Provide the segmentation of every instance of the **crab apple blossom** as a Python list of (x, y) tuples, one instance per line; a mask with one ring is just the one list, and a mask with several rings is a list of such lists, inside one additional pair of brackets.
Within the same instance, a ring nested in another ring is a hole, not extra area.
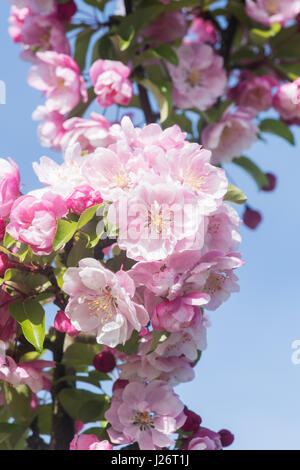
[(300, 0), (255, 0), (246, 0), (246, 11), (249, 16), (253, 19), (267, 26), (269, 26), (276, 22), (283, 25), (290, 20), (294, 19), (300, 12)]
[(33, 13), (42, 14), (46, 14), (54, 12), (55, 8), (55, 4), (54, 0), (8, 0), (8, 4), (14, 5), (19, 8), (29, 7), (30, 9)]
[(192, 21), (187, 34), (187, 39), (184, 40), (186, 44), (189, 41), (201, 43), (206, 43), (215, 44), (217, 41), (217, 33), (215, 28), (212, 22), (205, 20), (200, 17), (195, 17)]
[(223, 61), (222, 57), (216, 54), (211, 46), (206, 44), (191, 43), (182, 45), (177, 52), (179, 60), (179, 65), (175, 66), (171, 64), (167, 65), (173, 81), (173, 98), (175, 105), (182, 109), (197, 108), (200, 110), (205, 110), (212, 106), (217, 99), (224, 93), (227, 83), (226, 73), (223, 67)]
[(35, 254), (40, 255), (49, 255), (53, 250), (53, 241), (57, 226), (57, 217), (61, 217), (66, 214), (67, 208), (61, 196), (55, 194), (51, 192), (45, 192), (40, 198), (33, 195), (27, 195), (19, 197), (13, 205), (10, 215), (10, 221), (6, 230), (14, 239), (29, 245)]
[(141, 33), (144, 37), (152, 39), (156, 42), (157, 40), (165, 43), (172, 42), (175, 40), (184, 36), (187, 30), (187, 24), (185, 16), (181, 11), (170, 11), (164, 13), (158, 17), (145, 28)]
[(283, 120), (293, 124), (294, 120), (297, 124), (300, 118), (300, 79), (297, 79), (290, 83), (285, 83), (280, 85), (274, 97), (273, 103), (274, 107), (278, 112)]
[(34, 51), (53, 51), (64, 54), (70, 54), (70, 47), (66, 36), (64, 27), (62, 23), (51, 15), (47, 16), (35, 15), (30, 15), (26, 16), (21, 32), (22, 38), (22, 42), (26, 49), (22, 53), (22, 59), (35, 61), (35, 55)]
[(113, 450), (113, 446), (106, 440), (100, 441), (97, 437), (96, 435), (90, 434), (82, 434), (74, 437), (70, 444), (70, 449), (71, 451), (75, 451), (80, 450), (78, 451), (90, 450), (88, 451), (95, 450)]
[(182, 403), (169, 385), (159, 380), (155, 380), (148, 384), (144, 384), (137, 382), (131, 382), (124, 389), (117, 390), (113, 395), (110, 409), (105, 414), (105, 418), (111, 423), (112, 427), (108, 429), (109, 436), (112, 442), (116, 444), (132, 442), (137, 442), (141, 450), (155, 450), (172, 445), (174, 442), (171, 435), (184, 424), (186, 417), (183, 412), (184, 407)]
[(64, 152), (68, 147), (72, 147), (77, 143), (79, 143), (82, 151), (90, 153), (94, 152), (99, 147), (106, 147), (115, 141), (110, 134), (110, 123), (105, 117), (96, 113), (91, 113), (91, 119), (85, 119), (77, 117), (67, 119), (63, 124), (63, 128), (64, 134), (60, 142), (62, 148)]
[(187, 417), (187, 418), (183, 426), (181, 427), (182, 431), (187, 432), (196, 432), (199, 428), (200, 425), (202, 421), (202, 418), (197, 414), (185, 407), (184, 412), (184, 413)]
[(78, 268), (69, 268), (64, 275), (64, 282), (63, 287), (64, 291), (70, 295), (70, 298), (65, 312), (73, 325), (77, 330), (87, 333), (95, 334), (99, 343), (112, 347), (122, 344), (130, 337), (133, 330), (135, 329), (139, 331), (148, 321), (149, 317), (144, 307), (133, 301), (135, 291), (135, 287), (132, 280), (126, 272), (122, 271), (114, 273), (107, 269), (99, 261), (90, 258), (80, 260)]
[(8, 30), (9, 34), (13, 41), (17, 43), (22, 42), (22, 31), (26, 17), (31, 13), (29, 7), (19, 8), (12, 4), (9, 20), (8, 20), (11, 26), (10, 26)]
[(78, 104), (80, 100), (87, 101), (87, 92), (85, 82), (83, 78), (80, 74), (80, 70), (78, 65), (69, 55), (63, 54), (53, 51), (48, 51), (44, 52), (36, 52), (37, 61), (29, 71), (28, 80), (29, 85), (43, 92), (47, 98), (46, 105), (49, 111), (57, 111), (61, 114), (65, 114), (69, 112)]
[(211, 214), (207, 221), (207, 225), (203, 250), (205, 252), (212, 250), (219, 250), (225, 253), (236, 252), (241, 242), (241, 236), (239, 232), (239, 228), (242, 222), (238, 214), (233, 207), (228, 204), (223, 204), (212, 214)]
[(192, 436), (188, 438), (187, 442), (184, 448), (186, 450), (220, 450), (222, 447), (221, 439), (219, 434), (215, 432), (203, 427), (199, 427), (198, 431), (195, 432)]
[(228, 96), (233, 99), (237, 105), (243, 108), (251, 108), (257, 112), (265, 111), (272, 107), (273, 99), (273, 88), (279, 85), (279, 84), (277, 79), (271, 76), (248, 76), (243, 75), (237, 86), (231, 89)]
[(205, 148), (211, 150), (212, 154), (212, 163), (217, 164), (224, 162), (230, 162), (234, 157), (238, 157), (257, 140), (257, 135), (259, 131), (256, 125), (252, 120), (253, 114), (250, 110), (251, 108), (239, 109), (232, 114), (229, 109), (224, 113), (222, 119), (215, 124), (206, 126), (202, 133), (202, 142)]
[(8, 161), (1, 158), (0, 161), (0, 217), (5, 218), (9, 216), (12, 205), (19, 195), (20, 179), (19, 171), (18, 167), (14, 161), (10, 159)]
[(75, 213), (75, 214), (80, 215), (87, 209), (95, 205), (103, 202), (102, 197), (98, 191), (94, 191), (90, 186), (86, 185), (82, 185), (75, 188), (71, 195), (67, 198), (66, 202), (68, 209)]
[(5, 233), (6, 223), (4, 218), (0, 218), (0, 242), (4, 237)]
[(38, 106), (32, 115), (32, 120), (40, 120), (42, 121), (38, 128), (38, 135), (41, 145), (45, 147), (50, 147), (55, 150), (59, 151), (61, 148), (61, 141), (66, 131), (64, 130), (63, 125), (65, 121), (64, 117), (57, 111), (49, 111), (46, 106)]
[(101, 107), (107, 107), (115, 104), (128, 105), (133, 95), (133, 88), (129, 79), (130, 71), (129, 67), (118, 61), (106, 60), (100, 59), (94, 62), (90, 70), (90, 74), (91, 80), (94, 86), (94, 90), (97, 96), (97, 101)]
[(79, 332), (74, 328), (69, 319), (64, 312), (65, 311), (58, 311), (55, 317), (54, 322), (54, 328), (58, 331), (63, 332), (68, 334), (69, 336), (74, 337), (78, 336)]
[[(12, 303), (12, 299), (6, 292), (1, 289), (0, 294), (0, 342), (12, 341), (15, 337), (16, 326), (16, 322), (14, 318), (10, 316), (9, 309), (9, 304)], [(4, 272), (1, 272), (0, 276), (3, 277)], [(0, 258), (0, 270), (1, 268), (1, 264), (2, 260)]]

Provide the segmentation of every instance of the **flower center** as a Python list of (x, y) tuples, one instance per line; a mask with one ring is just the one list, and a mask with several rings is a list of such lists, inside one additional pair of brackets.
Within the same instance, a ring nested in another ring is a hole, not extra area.
[(148, 209), (148, 215), (146, 225), (157, 234), (161, 234), (165, 229), (168, 233), (170, 229), (171, 219), (171, 214), (169, 211), (165, 210), (159, 205), (156, 200), (149, 211)]
[(192, 86), (200, 85), (202, 80), (202, 76), (199, 70), (197, 69), (192, 69), (188, 74), (187, 79), (188, 83)]
[(116, 299), (112, 295), (111, 291), (108, 286), (103, 292), (103, 294), (95, 299), (91, 300), (86, 297), (83, 298), (83, 300), (87, 301), (88, 307), (90, 312), (89, 315), (99, 317), (100, 314), (101, 318), (102, 325), (106, 323), (113, 318), (115, 313), (116, 303)]
[(215, 294), (215, 292), (221, 290), (223, 287), (223, 285), (227, 278), (228, 278), (226, 274), (217, 274), (215, 273), (210, 275), (206, 282), (204, 286), (203, 291), (211, 295)]
[(277, 1), (279, 0), (270, 0), (266, 2), (266, 9), (269, 15), (274, 15), (280, 12), (280, 2)]
[(64, 88), (65, 84), (65, 81), (63, 77), (58, 77), (56, 81), (56, 87), (57, 89), (61, 89)]
[(132, 420), (133, 424), (139, 427), (141, 431), (149, 430), (154, 428), (154, 419), (153, 421), (154, 415), (155, 414), (147, 411), (142, 412), (138, 411), (133, 417)]
[(202, 187), (206, 182), (206, 178), (203, 175), (199, 176), (194, 172), (196, 171), (190, 171), (190, 172), (187, 176), (184, 181), (188, 184), (195, 190), (196, 190), (200, 191)]

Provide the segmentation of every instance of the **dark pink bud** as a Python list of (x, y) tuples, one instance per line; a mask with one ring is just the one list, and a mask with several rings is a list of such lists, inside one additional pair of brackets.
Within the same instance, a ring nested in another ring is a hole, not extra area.
[(277, 183), (277, 179), (275, 175), (271, 173), (266, 173), (265, 176), (266, 176), (268, 180), (268, 184), (262, 187), (261, 189), (264, 191), (273, 191), (275, 188)]
[(261, 223), (262, 219), (261, 213), (257, 211), (252, 209), (248, 206), (246, 206), (246, 209), (243, 215), (243, 220), (246, 226), (250, 228), (251, 229), (255, 229)]
[(74, 1), (75, 0), (71, 0), (63, 4), (59, 3), (57, 5), (57, 16), (59, 20), (69, 22), (74, 14), (76, 13), (77, 9), (77, 7)]
[(0, 239), (1, 241), (4, 237), (5, 233), (6, 222), (5, 224), (5, 220), (6, 219), (0, 218)]
[(105, 351), (95, 356), (93, 362), (95, 369), (101, 372), (106, 373), (110, 372), (115, 368), (116, 364), (115, 358), (113, 354), (109, 351)]
[(184, 424), (181, 428), (184, 432), (195, 432), (198, 430), (202, 420), (200, 416), (192, 411), (186, 408), (185, 407), (184, 412), (184, 413), (187, 417), (187, 418)]
[(59, 331), (62, 332), (67, 333), (69, 336), (74, 337), (78, 336), (79, 332), (72, 324), (69, 319), (63, 311), (58, 311), (54, 321), (54, 328)]
[(220, 430), (218, 434), (219, 434), (222, 445), (222, 447), (226, 447), (230, 446), (233, 442), (234, 440), (234, 436), (229, 430), (223, 429), (221, 430)]
[(127, 380), (117, 379), (114, 384), (112, 389), (114, 393), (117, 390), (125, 388), (128, 385), (129, 381)]
[(75, 421), (75, 433), (77, 434), (83, 429), (84, 425), (85, 424), (81, 421), (77, 421), (79, 420)]

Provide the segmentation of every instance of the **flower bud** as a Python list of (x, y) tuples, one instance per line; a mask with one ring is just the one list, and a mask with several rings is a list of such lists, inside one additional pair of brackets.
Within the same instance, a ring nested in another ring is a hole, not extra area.
[(202, 420), (200, 416), (192, 411), (186, 408), (185, 407), (184, 412), (184, 413), (187, 417), (185, 422), (181, 429), (186, 432), (195, 432), (198, 430)]
[(109, 351), (105, 351), (95, 356), (93, 362), (95, 369), (101, 372), (106, 373), (110, 372), (115, 368), (116, 364), (115, 358), (113, 354)]
[(259, 224), (261, 223), (262, 219), (261, 213), (257, 211), (252, 209), (248, 206), (246, 206), (246, 209), (243, 215), (243, 220), (245, 224), (245, 225), (251, 229), (256, 229)]
[(277, 183), (277, 179), (275, 175), (271, 173), (266, 173), (265, 175), (268, 180), (268, 184), (262, 187), (261, 189), (264, 191), (273, 191), (275, 188)]
[(222, 445), (222, 447), (227, 447), (231, 445), (232, 444), (234, 440), (234, 436), (229, 430), (223, 429), (219, 431), (219, 434)]

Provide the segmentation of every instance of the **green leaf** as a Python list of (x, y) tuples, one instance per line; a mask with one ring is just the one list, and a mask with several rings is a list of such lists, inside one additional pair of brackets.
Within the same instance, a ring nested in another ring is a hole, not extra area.
[(78, 34), (76, 38), (75, 47), (74, 59), (77, 63), (81, 71), (85, 68), (87, 54), (91, 38), (95, 32), (95, 30), (91, 28), (86, 28), (81, 31)]
[(85, 225), (91, 220), (92, 220), (100, 206), (104, 205), (102, 204), (98, 204), (91, 207), (90, 207), (83, 212), (80, 217), (77, 224), (77, 230), (81, 229), (84, 225)]
[(116, 348), (118, 351), (126, 353), (128, 355), (136, 355), (138, 352), (139, 340), (140, 338), (138, 332), (134, 330), (129, 340), (124, 343), (126, 344), (122, 345), (118, 345)]
[(147, 354), (150, 354), (155, 351), (156, 347), (160, 344), (167, 340), (170, 335), (170, 333), (164, 330), (161, 332), (159, 332), (155, 330), (153, 330), (152, 341), (150, 349)]
[(24, 430), (24, 427), (18, 424), (14, 423), (4, 423), (0, 422), (0, 434), (10, 434), (18, 432)]
[(122, 52), (128, 49), (130, 46), (135, 35), (135, 30), (132, 24), (128, 28), (127, 32), (126, 30), (126, 35), (123, 34), (123, 37), (120, 36), (120, 49)]
[(86, 344), (75, 342), (69, 346), (66, 350), (64, 354), (64, 363), (71, 366), (76, 368), (78, 370), (82, 371), (86, 371), (88, 366), (93, 364), (94, 356), (102, 351), (102, 345), (97, 344), (91, 345), (93, 344)]
[(34, 346), (38, 352), (42, 352), (45, 335), (45, 312), (42, 306), (36, 301), (32, 299), (28, 299), (23, 302), (18, 301), (13, 303), (9, 305), (9, 309), (10, 313), (16, 320), (21, 326), (24, 335), (28, 342)]
[(5, 404), (10, 414), (10, 416), (14, 418), (17, 424), (27, 425), (32, 422), (35, 412), (31, 409), (30, 405), (32, 394), (30, 389), (25, 385), (21, 385), (15, 388), (8, 383), (4, 382), (2, 387), (3, 387), (4, 396)]
[(107, 5), (107, 0), (82, 0), (87, 4), (93, 6), (97, 8), (101, 11), (103, 11), (105, 7), (106, 3)]
[(104, 419), (104, 414), (109, 406), (109, 399), (107, 395), (102, 394), (98, 395), (86, 390), (78, 389), (63, 389), (58, 395), (59, 400), (65, 410), (73, 419), (85, 422), (93, 422)]
[(256, 28), (251, 30), (250, 32), (250, 36), (254, 42), (258, 44), (258, 45), (262, 45), (270, 39), (275, 36), (281, 31), (281, 24), (276, 22), (271, 25), (270, 29), (266, 30), (256, 29)]
[(228, 201), (232, 203), (239, 204), (244, 204), (247, 200), (247, 198), (241, 189), (232, 184), (229, 184), (228, 186), (228, 190), (224, 197), (224, 201)]
[(157, 4), (152, 6), (146, 6), (138, 8), (135, 12), (128, 15), (122, 19), (118, 32), (119, 36), (126, 41), (133, 30), (136, 33), (147, 26), (151, 22), (155, 20), (160, 14), (164, 12), (165, 6), (161, 4)]
[(295, 145), (295, 140), (293, 134), (289, 128), (283, 121), (274, 119), (265, 119), (260, 123), (259, 127), (262, 132), (265, 132), (273, 134), (281, 137), (288, 141), (291, 145)]
[(169, 82), (161, 83), (154, 83), (148, 79), (144, 79), (139, 83), (150, 91), (154, 96), (158, 104), (160, 111), (160, 120), (162, 124), (168, 117), (170, 113), (172, 108), (172, 104), (171, 89)]
[(54, 251), (57, 251), (71, 239), (76, 231), (77, 227), (77, 223), (75, 222), (70, 222), (66, 220), (62, 219), (57, 219), (57, 228), (55, 236), (53, 242), (53, 247)]
[(260, 189), (264, 186), (268, 185), (268, 180), (265, 174), (253, 161), (248, 158), (244, 156), (241, 157), (232, 159), (233, 163), (241, 167), (249, 174), (250, 174), (257, 184)]
[(171, 46), (167, 44), (161, 44), (153, 50), (154, 54), (156, 57), (164, 59), (176, 66), (177, 66), (179, 62), (177, 54)]
[(82, 117), (85, 112), (90, 105), (94, 100), (96, 98), (96, 94), (94, 92), (94, 88), (93, 86), (88, 89), (88, 98), (87, 102), (83, 102), (81, 101), (71, 112), (68, 117), (68, 118), (77, 117)]
[(5, 232), (5, 237), (4, 235), (3, 243), (4, 247), (8, 249), (12, 247), (16, 242), (17, 244), (17, 241), (11, 237), (8, 233), (9, 232)]
[(38, 427), (41, 435), (49, 435), (51, 434), (52, 422), (52, 407), (51, 403), (46, 405), (40, 405), (38, 408)]

